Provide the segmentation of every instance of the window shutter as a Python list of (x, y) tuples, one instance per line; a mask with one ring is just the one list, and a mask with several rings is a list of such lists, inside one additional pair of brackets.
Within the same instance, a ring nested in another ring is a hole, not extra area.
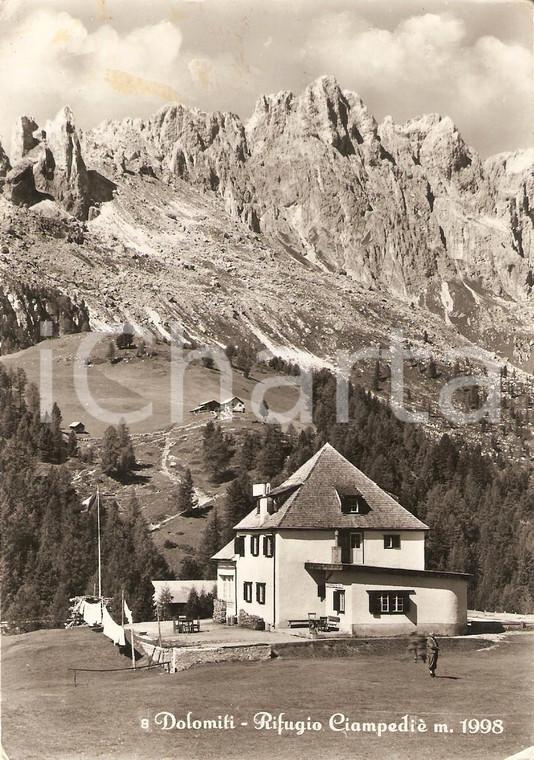
[(374, 615), (380, 614), (380, 595), (379, 597), (380, 592), (368, 592), (369, 596), (369, 612)]
[(326, 596), (326, 588), (325, 584), (318, 584), (317, 589), (317, 593), (318, 597), (322, 600), (324, 600)]
[(264, 556), (269, 557), (273, 556), (273, 536), (263, 536), (263, 552)]
[(234, 540), (234, 552), (240, 556), (244, 556), (245, 552), (245, 536), (236, 536)]

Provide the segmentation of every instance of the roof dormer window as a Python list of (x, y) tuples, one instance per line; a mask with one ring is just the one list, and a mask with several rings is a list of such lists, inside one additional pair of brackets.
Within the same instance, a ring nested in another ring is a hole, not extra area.
[(337, 491), (341, 504), (341, 509), (344, 514), (366, 514), (371, 510), (367, 502), (362, 495), (362, 494), (354, 490), (350, 490), (350, 491), (338, 488)]

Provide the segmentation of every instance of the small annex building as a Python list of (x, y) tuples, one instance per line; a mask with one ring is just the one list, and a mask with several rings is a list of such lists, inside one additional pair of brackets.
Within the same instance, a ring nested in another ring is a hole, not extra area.
[(75, 421), (69, 424), (69, 430), (73, 430), (76, 434), (80, 435), (87, 434), (84, 423), (80, 421)]
[(169, 613), (173, 616), (183, 614), (191, 592), (194, 588), (199, 595), (203, 593), (213, 593), (216, 588), (216, 581), (212, 580), (153, 580), (152, 584), (154, 588), (153, 601), (155, 606), (161, 600), (161, 596), (164, 589), (168, 588), (170, 595), (170, 600), (168, 604)]
[(189, 411), (193, 414), (211, 413), (222, 418), (230, 418), (234, 413), (241, 414), (246, 411), (245, 402), (237, 396), (235, 396), (219, 401), (212, 399), (203, 402)]
[(425, 570), (425, 540), (429, 528), (327, 443), (280, 486), (271, 489), (268, 483), (253, 487), (258, 505), (234, 528), (235, 538), (214, 556), (218, 566), (218, 599), (225, 602), (227, 619), (238, 617), (240, 612), (260, 616), (270, 628), (284, 628), (296, 620), (307, 620), (309, 615), (338, 617), (338, 631), (358, 636), (407, 634), (417, 629), (452, 635), (465, 632), (467, 624), (467, 574)]

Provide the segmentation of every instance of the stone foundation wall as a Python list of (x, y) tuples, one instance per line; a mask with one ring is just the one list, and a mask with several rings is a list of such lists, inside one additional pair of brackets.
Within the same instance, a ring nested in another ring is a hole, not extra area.
[(265, 621), (261, 617), (254, 615), (248, 613), (243, 610), (239, 610), (238, 622), (239, 626), (256, 630), (265, 630)]
[(220, 623), (226, 623), (226, 613), (227, 609), (225, 601), (218, 599), (214, 599), (213, 614), (212, 618), (215, 622)]

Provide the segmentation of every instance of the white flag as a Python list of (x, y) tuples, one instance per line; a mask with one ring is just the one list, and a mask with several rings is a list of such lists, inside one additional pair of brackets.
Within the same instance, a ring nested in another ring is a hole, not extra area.
[(93, 506), (96, 500), (96, 495), (92, 495), (86, 499), (82, 501), (82, 507), (81, 512), (84, 513), (89, 512)]
[(127, 604), (126, 600), (125, 599), (123, 600), (124, 612), (125, 616), (129, 623), (132, 624), (133, 622), (133, 618), (132, 613)]

